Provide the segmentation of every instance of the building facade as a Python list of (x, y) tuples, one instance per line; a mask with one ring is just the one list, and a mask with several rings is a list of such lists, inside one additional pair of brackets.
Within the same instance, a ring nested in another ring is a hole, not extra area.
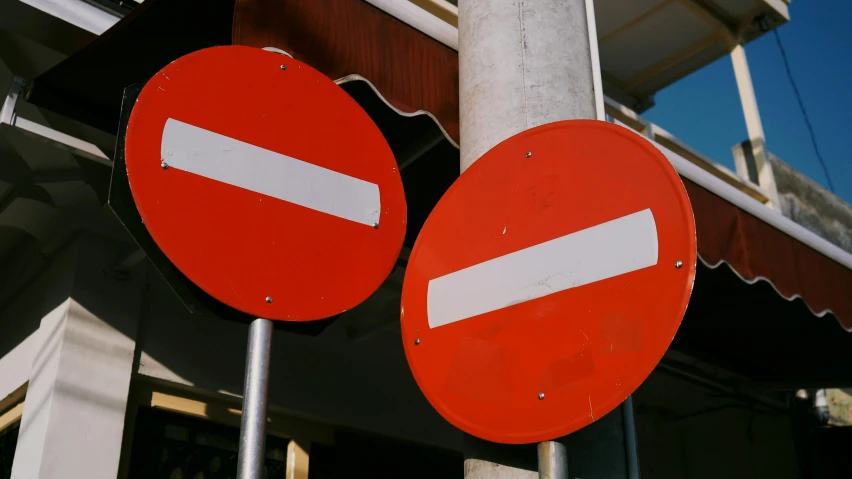
[[(122, 164), (125, 117), (141, 85), (166, 64), (184, 54), (212, 45), (233, 44), (281, 49), (333, 79), (360, 104), (384, 134), (399, 164), (408, 202), (408, 235), (396, 268), (373, 296), (350, 312), (303, 328), (279, 324), (273, 334), (266, 469), (267, 478), (400, 477), (475, 477), (464, 460), (479, 458), (507, 477), (536, 477), (535, 447), (491, 445), (462, 434), (437, 414), (419, 391), (406, 363), (399, 331), (400, 293), (410, 248), (430, 209), (459, 175), (466, 96), (459, 86), (459, 7), (443, 0), (238, 0), (234, 1), (148, 0), (138, 5), (100, 1), (2, 0), (0, 20), (0, 84), (10, 86), (0, 119), (0, 381), (0, 478), (234, 478), (248, 325), (220, 313), (177, 277), (174, 269), (144, 236), (144, 225), (131, 222), (133, 209), (117, 194), (113, 164)], [(567, 446), (571, 478), (844, 477), (851, 471), (842, 447), (850, 438), (842, 427), (825, 426), (819, 415), (823, 389), (849, 387), (852, 377), (844, 351), (852, 342), (852, 301), (847, 280), (852, 278), (852, 208), (773, 156), (764, 136), (743, 45), (790, 20), (786, 0), (597, 0), (594, 4), (598, 60), (606, 118), (653, 140), (681, 175), (694, 208), (700, 259), (694, 292), (683, 325), (662, 362), (629, 401), (586, 428), (561, 440)], [(750, 137), (732, 148), (738, 171), (730, 171), (640, 116), (653, 102), (654, 93), (714, 60), (730, 54)]]

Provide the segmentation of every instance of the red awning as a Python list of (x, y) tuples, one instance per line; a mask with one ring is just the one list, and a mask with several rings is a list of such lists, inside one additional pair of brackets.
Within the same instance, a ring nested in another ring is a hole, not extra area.
[[(237, 0), (234, 13), (233, 42), (242, 45), (280, 48), (335, 79), (357, 74), (369, 80), (388, 103), (404, 112), (428, 111), (433, 115), (456, 145), (459, 139), (458, 55), (456, 51), (433, 37), (444, 39), (440, 24), (431, 37), (362, 0)], [(695, 211), (699, 256), (706, 266), (714, 268), (726, 262), (745, 282), (768, 281), (784, 299), (802, 298), (816, 316), (833, 313), (845, 330), (852, 330), (852, 298), (846, 285), (852, 284), (852, 256), (664, 148), (660, 147), (673, 163), (683, 178)]]
[(684, 182), (694, 210), (700, 259), (709, 267), (714, 268), (726, 263), (746, 282), (768, 281), (783, 298), (790, 300), (801, 297), (814, 315), (821, 316), (831, 312), (847, 331), (852, 330), (852, 296), (849, 292), (849, 282), (852, 278), (852, 270), (729, 202), (710, 191), (688, 180)]

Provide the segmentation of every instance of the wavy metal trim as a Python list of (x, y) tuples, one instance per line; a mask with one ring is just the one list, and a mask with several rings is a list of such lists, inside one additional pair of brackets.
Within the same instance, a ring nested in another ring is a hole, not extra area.
[[(729, 262), (723, 259), (714, 264), (709, 263), (698, 253), (699, 260), (707, 267), (713, 269), (717, 269), (723, 264), (727, 266), (738, 278), (747, 284), (752, 285), (760, 281), (768, 283), (776, 293), (780, 297), (787, 301), (792, 302), (799, 299), (803, 302), (808, 310), (816, 317), (821, 318), (829, 314), (833, 315), (837, 322), (844, 331), (852, 333), (852, 326), (846, 327), (840, 320), (837, 314), (832, 309), (825, 309), (818, 312), (813, 309), (804, 297), (797, 293), (790, 296), (785, 296), (775, 285), (770, 279), (763, 276), (756, 276), (753, 278), (748, 278), (739, 273)], [(458, 149), (459, 145), (451, 138), (435, 116), (429, 112), (424, 110), (420, 110), (411, 113), (402, 111), (391, 104), (387, 100), (369, 80), (362, 76), (357, 74), (351, 74), (334, 81), (338, 84), (342, 84), (354, 81), (364, 81), (382, 101), (390, 108), (399, 115), (407, 117), (413, 117), (421, 115), (428, 116), (436, 125), (440, 130), (449, 143)], [(684, 174), (680, 170), (679, 173)]]
[(763, 276), (756, 276), (752, 278), (748, 278), (739, 273), (729, 262), (723, 259), (714, 264), (708, 263), (699, 253), (698, 258), (707, 268), (716, 269), (723, 265), (723, 264), (741, 280), (747, 284), (752, 285), (760, 281), (768, 283), (779, 297), (789, 302), (793, 302), (797, 299), (801, 300), (806, 307), (815, 317), (822, 318), (828, 314), (833, 315), (839, 326), (847, 332), (852, 332), (852, 326), (846, 327), (840, 320), (837, 314), (832, 310), (827, 308), (818, 312), (813, 309), (805, 298), (797, 293), (790, 296), (784, 295), (774, 284), (770, 279)]
[(390, 108), (399, 115), (406, 117), (414, 117), (424, 115), (431, 119), (439, 129), (448, 142), (457, 149), (461, 148), (450, 136), (435, 116), (430, 112), (423, 110), (419, 110), (410, 113), (401, 110), (392, 105), (370, 81), (361, 75), (355, 74), (351, 74), (334, 81), (339, 85), (350, 82), (357, 81), (363, 81), (371, 88), (378, 98), (379, 98)]

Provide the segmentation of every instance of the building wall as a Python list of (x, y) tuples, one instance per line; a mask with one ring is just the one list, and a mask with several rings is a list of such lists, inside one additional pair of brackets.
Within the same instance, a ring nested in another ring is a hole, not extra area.
[(770, 153), (769, 157), (778, 193), (782, 213), (789, 218), (841, 248), (852, 253), (852, 206)]

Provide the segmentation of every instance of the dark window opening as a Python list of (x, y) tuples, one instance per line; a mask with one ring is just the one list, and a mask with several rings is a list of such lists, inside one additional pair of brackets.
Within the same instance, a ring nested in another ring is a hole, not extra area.
[(0, 479), (10, 479), (12, 472), (12, 465), (15, 453), (20, 425), (20, 421), (0, 431)]
[[(136, 419), (131, 456), (130, 479), (235, 479), (236, 475), (239, 428), (222, 425), (202, 419), (150, 408), (140, 408)], [(268, 435), (266, 446), (265, 479), (285, 479), (288, 440)]]

